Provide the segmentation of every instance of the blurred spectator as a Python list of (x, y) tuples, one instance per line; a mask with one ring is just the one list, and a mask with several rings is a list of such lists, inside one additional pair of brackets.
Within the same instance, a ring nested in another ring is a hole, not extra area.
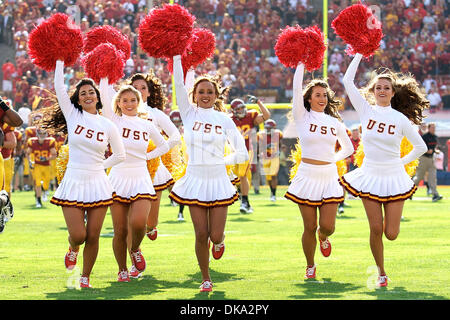
[(448, 89), (448, 86), (444, 85), (443, 85), (440, 87), (443, 104), (443, 108), (446, 109), (450, 110), (450, 93)]
[(430, 112), (434, 112), (438, 110), (442, 109), (442, 100), (441, 96), (434, 86), (432, 86), (428, 95), (427, 94), (427, 98), (430, 102)]
[(9, 59), (6, 59), (4, 64), (2, 66), (3, 79), (2, 84), (2, 89), (4, 93), (9, 99), (14, 98), (12, 97), (13, 87), (13, 78), (17, 75), (15, 66), (14, 65)]

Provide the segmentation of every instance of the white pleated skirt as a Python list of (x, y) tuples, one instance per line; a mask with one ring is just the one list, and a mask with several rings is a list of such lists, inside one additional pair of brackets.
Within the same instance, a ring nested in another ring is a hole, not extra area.
[(232, 184), (235, 185), (239, 183), (240, 182), (240, 178), (237, 175), (236, 176), (232, 170), (229, 174), (229, 178)]
[(67, 167), (63, 178), (55, 193), (50, 201), (52, 204), (64, 207), (74, 207), (86, 209), (104, 206), (110, 206), (113, 202), (113, 188), (105, 172), (102, 168), (95, 169), (91, 168), (84, 168), (82, 169)]
[(117, 166), (112, 168), (108, 176), (114, 191), (113, 194), (113, 200), (119, 202), (128, 204), (136, 200), (141, 199), (155, 200), (157, 199), (156, 195), (149, 172), (146, 166), (137, 167)]
[(238, 199), (238, 195), (236, 189), (231, 182), (224, 165), (188, 165), (184, 176), (175, 183), (169, 196), (171, 199), (180, 204), (189, 205), (194, 205), (207, 208), (223, 206), (228, 206), (232, 204)]
[(339, 181), (346, 190), (353, 195), (362, 198), (366, 198), (385, 203), (395, 201), (408, 199), (413, 195), (417, 188), (411, 178), (407, 173), (402, 163), (392, 164), (379, 163), (364, 159), (362, 166), (342, 176)]
[(160, 162), (152, 182), (153, 183), (153, 187), (155, 191), (161, 191), (166, 189), (175, 183), (169, 171), (164, 165), (162, 162)]
[(300, 162), (296, 175), (289, 186), (284, 197), (298, 204), (314, 206), (319, 206), (330, 203), (339, 203), (344, 201), (344, 190), (339, 183), (339, 178), (337, 168), (335, 163), (324, 165), (316, 165)]

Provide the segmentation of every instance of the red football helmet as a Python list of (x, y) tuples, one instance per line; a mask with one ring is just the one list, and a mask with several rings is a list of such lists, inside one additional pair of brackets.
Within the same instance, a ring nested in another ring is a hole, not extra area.
[(276, 127), (277, 126), (275, 121), (271, 119), (267, 119), (269, 120), (266, 120), (264, 124), (264, 128), (268, 131), (275, 129)]
[(177, 127), (181, 125), (182, 123), (181, 115), (179, 111), (177, 110), (172, 110), (169, 115), (170, 119)]
[(243, 100), (239, 99), (235, 99), (230, 103), (231, 110), (234, 116), (241, 119), (245, 117), (247, 113), (246, 105), (245, 104)]

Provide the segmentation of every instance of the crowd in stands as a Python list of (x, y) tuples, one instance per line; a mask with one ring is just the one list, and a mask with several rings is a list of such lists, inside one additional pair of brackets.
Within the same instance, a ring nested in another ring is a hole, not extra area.
[[(317, 24), (322, 30), (322, 0), (175, 0), (197, 17), (197, 26), (211, 29), (216, 34), (216, 52), (213, 58), (197, 68), (198, 73), (222, 73), (223, 84), (231, 86), (229, 100), (251, 94), (263, 97), (267, 102), (290, 103), (292, 96), (292, 80), (294, 70), (286, 68), (279, 62), (274, 52), (274, 47), (280, 30), (287, 25), (299, 25), (303, 27)], [(148, 12), (147, 2), (152, 2), (155, 7), (170, 1), (124, 0), (117, 1), (103, 0), (75, 0), (71, 1), (55, 0), (2, 0), (0, 9), (1, 42), (14, 48), (15, 55), (11, 62), (2, 61), (3, 80), (12, 81), (12, 92), (3, 92), (14, 101), (16, 109), (25, 104), (31, 107), (34, 96), (40, 92), (35, 86), (52, 90), (52, 76), (33, 65), (27, 54), (27, 38), (33, 27), (56, 12), (72, 12), (82, 31), (101, 25), (112, 25), (129, 37), (132, 48), (132, 57), (126, 62), (125, 73), (126, 77), (135, 72), (145, 72), (151, 65), (165, 85), (169, 102), (171, 98), (171, 76), (166, 66), (166, 62), (159, 59), (151, 60), (139, 47), (137, 37), (139, 23)], [(380, 49), (373, 57), (361, 64), (356, 81), (359, 86), (365, 84), (370, 76), (369, 72), (378, 66), (389, 67), (396, 71), (411, 72), (428, 92), (434, 109), (450, 108), (448, 98), (449, 74), (449, 29), (450, 23), (448, 3), (444, 0), (380, 0), (364, 2), (368, 5), (373, 2), (383, 24), (384, 37)], [(345, 101), (345, 94), (341, 80), (351, 58), (345, 54), (346, 46), (330, 27), (328, 33), (328, 80), (333, 90)], [(329, 23), (344, 9), (354, 2), (347, 0), (330, 0), (328, 16)], [(66, 71), (66, 86), (72, 85), (84, 76), (81, 65), (77, 64)], [(316, 70), (312, 76), (321, 78), (323, 70)], [(347, 100), (344, 108), (351, 108)]]

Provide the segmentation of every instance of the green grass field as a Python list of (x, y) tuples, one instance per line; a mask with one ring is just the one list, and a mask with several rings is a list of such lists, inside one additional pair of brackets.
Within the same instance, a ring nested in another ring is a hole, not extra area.
[(141, 247), (148, 264), (143, 278), (126, 283), (117, 283), (117, 268), (112, 249), (112, 222), (109, 213), (106, 217), (100, 241), (100, 251), (91, 276), (92, 289), (74, 290), (82, 265), (82, 255), (79, 256), (78, 265), (72, 273), (65, 270), (63, 258), (68, 247), (66, 226), (60, 208), (47, 203), (40, 209), (35, 209), (33, 192), (12, 193), (15, 215), (0, 236), (0, 298), (8, 300), (106, 300), (118, 299), (163, 300), (191, 299), (198, 300), (289, 300), (308, 299), (349, 300), (441, 300), (450, 298), (450, 187), (438, 187), (444, 199), (434, 204), (426, 195), (424, 188), (419, 188), (413, 201), (406, 201), (400, 235), (396, 241), (385, 240), (385, 265), (390, 281), (387, 289), (375, 289), (376, 271), (369, 245), (369, 232), (368, 223), (360, 200), (349, 200), (343, 216), (337, 218), (335, 234), (331, 237), (333, 252), (329, 258), (323, 257), (316, 248), (317, 280), (304, 281), (305, 260), (301, 246), (302, 223), (298, 207), (283, 197), (286, 187), (279, 187), (277, 203), (269, 202), (269, 189), (263, 187), (261, 195), (250, 194), (250, 200), (256, 212), (250, 215), (240, 215), (238, 202), (229, 208), (226, 230), (226, 252), (220, 261), (212, 260), (210, 266), (214, 289), (212, 293), (199, 293), (201, 277), (194, 252), (194, 234), (187, 207), (185, 211), (186, 222), (176, 221), (178, 207), (170, 206), (166, 190), (163, 195), (157, 241), (152, 242), (145, 237)]

